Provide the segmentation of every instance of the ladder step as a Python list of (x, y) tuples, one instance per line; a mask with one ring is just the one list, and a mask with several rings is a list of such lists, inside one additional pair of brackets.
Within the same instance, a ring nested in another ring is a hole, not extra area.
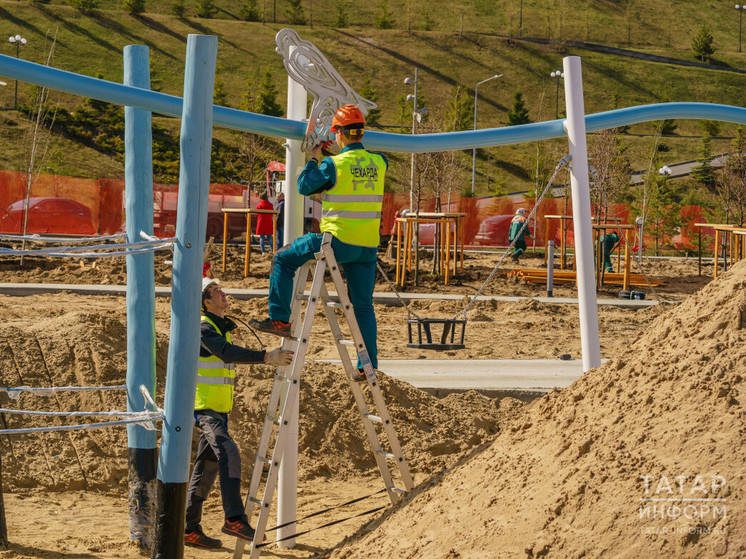
[(280, 421), (279, 419), (273, 416), (269, 415), (268, 414), (265, 418), (266, 421), (269, 421), (277, 425), (279, 425)]
[(271, 462), (272, 461), (268, 458), (263, 456), (257, 456), (256, 459), (257, 461), (262, 462), (266, 464), (270, 464)]
[(289, 377), (287, 377), (277, 374), (274, 377), (276, 381), (282, 381), (287, 383), (291, 382), (291, 378)]
[(332, 308), (340, 308), (342, 307), (341, 303), (334, 301), (328, 300), (330, 301), (326, 301), (326, 306)]
[(392, 460), (396, 458), (395, 455), (386, 452), (380, 449), (379, 449), (375, 451), (389, 459), (393, 459)]
[[(263, 502), (259, 499), (254, 497), (249, 497), (249, 500), (255, 504), (257, 505), (261, 505), (262, 503)], [(396, 489), (391, 489), (394, 490)]]
[(379, 423), (383, 423), (383, 421), (381, 417), (368, 413), (364, 414), (363, 413), (363, 417), (368, 419), (373, 422)]
[(343, 339), (340, 339), (336, 341), (341, 345), (354, 347), (355, 345), (356, 344), (352, 341)]
[(405, 494), (408, 492), (399, 488), (393, 487), (389, 487), (388, 490), (398, 493)]

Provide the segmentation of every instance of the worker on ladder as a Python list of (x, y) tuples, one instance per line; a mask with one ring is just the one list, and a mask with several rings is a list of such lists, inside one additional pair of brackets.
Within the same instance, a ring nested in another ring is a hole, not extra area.
[[(299, 176), (297, 185), (299, 193), (305, 196), (322, 194), (322, 215), (320, 230), (333, 236), (332, 246), (335, 258), (345, 273), (350, 299), (372, 366), (377, 369), (377, 327), (373, 304), (380, 222), (384, 189), (384, 179), (388, 164), (386, 157), (379, 153), (367, 151), (362, 144), (366, 121), (362, 112), (356, 105), (347, 104), (340, 107), (334, 115), (331, 130), (335, 136), (335, 142), (341, 150), (339, 154), (322, 158), (322, 144), (315, 146), (305, 167)], [(291, 335), (290, 321), (294, 274), (321, 249), (322, 234), (308, 233), (278, 251), (273, 259), (270, 277), (269, 304), (269, 320), (251, 320), (250, 325), (260, 331), (286, 337)], [(364, 380), (363, 367), (358, 358), (359, 380)]]
[(216, 279), (205, 277), (202, 282), (202, 293), (201, 340), (195, 399), (195, 422), (200, 432), (197, 453), (193, 467), (187, 495), (185, 534), (184, 543), (189, 546), (213, 549), (222, 547), (221, 541), (205, 534), (200, 525), (203, 505), (218, 475), (225, 519), (221, 532), (248, 540), (253, 539), (254, 531), (244, 513), (244, 504), (240, 493), (241, 477), (241, 461), (238, 447), (228, 431), (228, 415), (233, 406), (234, 382), (234, 363), (265, 363), (277, 365), (288, 365), (292, 362), (293, 352), (278, 348), (271, 351), (254, 351), (231, 343), (230, 332), (238, 326), (226, 315), (229, 308), (229, 301)]
[(525, 237), (526, 234), (531, 235), (527, 227), (523, 228), (526, 221), (526, 208), (518, 208), (515, 215), (511, 221), (509, 232), (509, 242), (513, 243), (513, 253), (511, 257), (513, 262), (518, 263), (520, 256), (524, 253), (527, 248)]

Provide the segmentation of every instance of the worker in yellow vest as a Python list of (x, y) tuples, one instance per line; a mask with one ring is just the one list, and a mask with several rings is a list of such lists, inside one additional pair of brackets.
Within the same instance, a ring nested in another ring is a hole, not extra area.
[(195, 417), (196, 425), (200, 431), (197, 454), (193, 467), (187, 495), (185, 534), (185, 545), (204, 548), (221, 548), (221, 540), (205, 535), (200, 525), (203, 503), (219, 475), (222, 501), (225, 519), (221, 532), (248, 540), (253, 539), (254, 530), (248, 523), (240, 490), (241, 474), (241, 462), (238, 448), (228, 431), (228, 415), (233, 406), (235, 363), (264, 363), (276, 365), (289, 365), (294, 352), (277, 349), (270, 351), (256, 351), (232, 344), (230, 332), (238, 327), (226, 314), (230, 306), (228, 299), (216, 279), (203, 278), (202, 294), (201, 340), (195, 399)]
[[(321, 194), (322, 204), (321, 232), (330, 232), (333, 236), (332, 247), (337, 261), (345, 273), (349, 295), (364, 342), (373, 367), (377, 369), (377, 327), (373, 304), (380, 222), (384, 190), (384, 179), (388, 164), (386, 157), (379, 153), (367, 151), (362, 142), (365, 129), (365, 117), (357, 106), (348, 104), (340, 107), (334, 115), (331, 130), (335, 135), (335, 142), (341, 150), (339, 154), (322, 158), (322, 144), (313, 148), (310, 158), (298, 179), (298, 192), (303, 195)], [(263, 332), (288, 337), (291, 332), (290, 318), (293, 281), (296, 270), (309, 260), (320, 250), (322, 234), (308, 233), (275, 253), (270, 276), (269, 307), (269, 320), (251, 320), (251, 326)], [(358, 380), (365, 380), (362, 364), (358, 358)]]

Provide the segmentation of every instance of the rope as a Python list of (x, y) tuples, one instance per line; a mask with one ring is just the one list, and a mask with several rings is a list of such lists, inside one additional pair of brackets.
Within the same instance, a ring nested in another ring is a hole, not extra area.
[(18, 235), (0, 234), (0, 239), (37, 242), (46, 242), (59, 243), (63, 242), (78, 243), (99, 241), (106, 240), (112, 240), (126, 237), (126, 234), (123, 233), (114, 235), (82, 238), (62, 237), (43, 237), (36, 235), (26, 235), (28, 236)]
[[(156, 241), (150, 240), (127, 243), (108, 244), (77, 247), (46, 248), (33, 250), (23, 250), (0, 248), (0, 255), (21, 255), (26, 254), (50, 256), (76, 256), (74, 257), (108, 256), (141, 252), (145, 252), (167, 247), (176, 242), (176, 237)], [(116, 250), (119, 252), (113, 253), (106, 253), (102, 254), (98, 253), (70, 254), (70, 253), (86, 251), (88, 250)], [(132, 248), (132, 250), (120, 250)]]
[(394, 293), (397, 297), (407, 312), (409, 317), (414, 316), (418, 320), (423, 320), (415, 312), (411, 310), (406, 302), (401, 296), (394, 285), (392, 283), (383, 269), (379, 260), (377, 264), (378, 269), (381, 273), (387, 283), (389, 287)]
[[(254, 547), (260, 548), (270, 544), (295, 538), (309, 533), (318, 530), (325, 528), (356, 518), (375, 513), (386, 508), (386, 506), (381, 506), (344, 518), (335, 520), (311, 529), (295, 533), (275, 541), (258, 544)], [(369, 495), (357, 498), (335, 506), (319, 511), (310, 514), (300, 519), (291, 521), (268, 529), (264, 532), (274, 531), (279, 529), (331, 511), (343, 507), (368, 499), (384, 492), (385, 488)]]
[(550, 188), (556, 176), (561, 169), (569, 163), (571, 159), (570, 155), (564, 155), (558, 163), (544, 190), (536, 201), (532, 209), (518, 233), (511, 242), (494, 268), (488, 277), (471, 300), (462, 311), (453, 316), (451, 320), (456, 320), (461, 314), (466, 321), (466, 313), (478, 298), (494, 276), (504, 260), (508, 255), (510, 251), (513, 247), (516, 241), (522, 234), (527, 227), (530, 220), (536, 212), (540, 203)]
[(9, 397), (14, 400), (19, 398), (22, 392), (31, 392), (38, 396), (50, 396), (57, 392), (68, 391), (104, 390), (127, 389), (127, 385), (115, 385), (113, 386), (85, 387), (68, 386), (64, 387), (53, 387), (35, 388), (24, 386), (9, 388), (0, 387), (0, 392), (7, 392)]
[(0, 413), (16, 414), (21, 415), (56, 416), (104, 416), (127, 417), (147, 419), (148, 418), (157, 418), (161, 415), (160, 412), (123, 412), (115, 410), (96, 412), (75, 411), (69, 412), (54, 412), (31, 410), (21, 410), (4, 408), (0, 408)]
[(59, 431), (81, 429), (94, 429), (126, 424), (139, 424), (149, 430), (156, 430), (153, 421), (157, 419), (163, 419), (164, 415), (160, 414), (156, 416), (145, 418), (131, 419), (109, 422), (86, 424), (63, 426), (56, 426), (32, 428), (14, 429), (6, 429), (0, 430), (0, 434), (22, 434), (39, 432)]

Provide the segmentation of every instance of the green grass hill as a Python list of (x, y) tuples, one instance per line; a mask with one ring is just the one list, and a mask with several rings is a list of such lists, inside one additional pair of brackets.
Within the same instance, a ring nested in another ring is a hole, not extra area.
[[(746, 77), (746, 54), (739, 53), (739, 15), (730, 2), (682, 0), (463, 0), (354, 3), (344, 0), (322, 3), (305, 0), (187, 0), (182, 18), (171, 14), (176, 0), (145, 0), (143, 14), (128, 14), (122, 0), (98, 0), (96, 9), (83, 11), (67, 4), (94, 0), (42, 1), (0, 0), (0, 19), (5, 36), (20, 34), (29, 41), (18, 53), (25, 59), (44, 64), (56, 36), (52, 67), (122, 82), (122, 48), (130, 43), (150, 46), (153, 89), (176, 95), (181, 95), (186, 40), (189, 33), (218, 35), (219, 43), (217, 79), (221, 104), (237, 108), (254, 99), (265, 77), (275, 89), (277, 102), (284, 111), (286, 83), (281, 57), (274, 53), (274, 36), (280, 28), (291, 27), (318, 47), (357, 91), (363, 90), (380, 105), (379, 127), (390, 132), (411, 133), (411, 104), (404, 99), (413, 89), (403, 79), (419, 71), (419, 101), (431, 111), (420, 132), (441, 131), (443, 126), (472, 129), (475, 84), (499, 72), (504, 76), (479, 87), (478, 128), (505, 126), (516, 92), (522, 93), (531, 122), (553, 119), (564, 112), (563, 86), (550, 76), (568, 54), (582, 57), (587, 114), (635, 105), (671, 101), (696, 101), (744, 106)], [(67, 94), (51, 91), (48, 105), (59, 106), (58, 119), (48, 152), (41, 165), (42, 172), (84, 177), (123, 177), (120, 146), (112, 133), (120, 123), (90, 124), (102, 115), (101, 108)], [(566, 141), (554, 141), (484, 149), (478, 151), (476, 193), (523, 191), (532, 188), (538, 159), (550, 169), (567, 150)], [(0, 88), (0, 135), (4, 148), (0, 156), (0, 169), (20, 169), (28, 153), (29, 113), (14, 110), (14, 81), (3, 78), (9, 85)], [(659, 138), (659, 164), (698, 158), (704, 126), (700, 121), (677, 121), (674, 133)], [(631, 126), (620, 139), (634, 170), (649, 169), (656, 130), (651, 122)], [(691, 40), (704, 23), (709, 27), (715, 50), (705, 67), (651, 61), (637, 55), (654, 55), (695, 64)], [(233, 132), (216, 129), (215, 135), (226, 169), (246, 151), (246, 139)], [(165, 137), (161, 154), (178, 149), (178, 120), (155, 116), (154, 123)], [(408, 189), (410, 157), (392, 154), (391, 189)], [(726, 152), (737, 127), (726, 123), (713, 129), (712, 154)], [(471, 186), (471, 153), (457, 153), (459, 191)], [(19, 83), (18, 105), (29, 108), (35, 87)], [(236, 168), (234, 180), (260, 179), (262, 162), (251, 171)], [(279, 140), (262, 143), (264, 158), (282, 153)], [(156, 169), (156, 181), (173, 182), (174, 165)], [(16, 48), (5, 39), (0, 54), (16, 56)], [(212, 17), (197, 17), (197, 13), (213, 4)], [(598, 43), (617, 48), (618, 52), (601, 52)]]

